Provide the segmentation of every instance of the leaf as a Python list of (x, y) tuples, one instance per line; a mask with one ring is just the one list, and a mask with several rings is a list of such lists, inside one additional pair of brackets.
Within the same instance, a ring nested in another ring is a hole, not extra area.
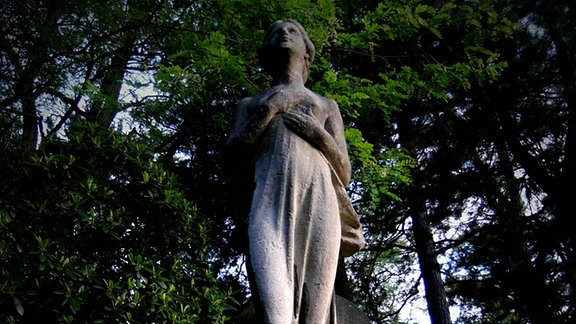
[(21, 302), (18, 298), (14, 297), (13, 298), (13, 302), (19, 315), (23, 316), (24, 314), (24, 308)]

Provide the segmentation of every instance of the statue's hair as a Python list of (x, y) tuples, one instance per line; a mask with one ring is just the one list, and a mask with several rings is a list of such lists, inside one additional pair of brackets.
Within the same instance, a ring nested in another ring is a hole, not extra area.
[(259, 57), (260, 65), (266, 70), (270, 72), (274, 62), (273, 63), (274, 58), (271, 54), (269, 43), (271, 39), (274, 28), (277, 24), (284, 23), (288, 22), (294, 24), (298, 29), (303, 38), (305, 44), (306, 52), (305, 63), (303, 71), (303, 80), (306, 81), (309, 72), (309, 68), (312, 63), (315, 53), (315, 48), (306, 31), (302, 25), (296, 21), (292, 19), (287, 19), (285, 20), (278, 20), (271, 24), (266, 33), (264, 39), (263, 44), (259, 52)]

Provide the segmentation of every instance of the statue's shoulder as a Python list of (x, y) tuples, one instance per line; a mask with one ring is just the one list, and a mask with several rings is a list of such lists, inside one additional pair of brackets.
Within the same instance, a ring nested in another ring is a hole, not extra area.
[(242, 114), (247, 113), (250, 109), (250, 107), (254, 106), (257, 98), (252, 96), (253, 97), (246, 97), (237, 102), (236, 107), (236, 109), (237, 113)]
[(337, 104), (335, 100), (324, 96), (315, 92), (308, 88), (306, 88), (306, 92), (307, 91), (309, 96), (325, 104), (325, 105), (336, 106), (337, 106)]
[(326, 108), (333, 112), (339, 112), (339, 108), (337, 103), (334, 99), (323, 96), (322, 95), (316, 94), (316, 95)]
[(255, 99), (255, 97), (244, 97), (246, 98), (242, 98), (237, 104), (238, 107), (242, 106), (246, 106), (251, 104)]
[(334, 99), (322, 96), (323, 100), (332, 108), (338, 108), (338, 104), (337, 103)]

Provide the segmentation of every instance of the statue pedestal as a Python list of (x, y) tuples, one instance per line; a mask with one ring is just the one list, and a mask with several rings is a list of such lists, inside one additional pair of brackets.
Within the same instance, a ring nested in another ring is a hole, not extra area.
[[(338, 324), (370, 324), (370, 321), (366, 314), (350, 301), (340, 296), (336, 296), (336, 308)], [(249, 302), (233, 321), (234, 324), (250, 324), (259, 323), (255, 319), (255, 314), (253, 305)]]

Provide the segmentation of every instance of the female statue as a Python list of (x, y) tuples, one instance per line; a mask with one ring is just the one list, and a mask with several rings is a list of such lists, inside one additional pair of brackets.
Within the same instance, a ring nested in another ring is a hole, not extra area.
[(316, 94), (304, 86), (315, 49), (303, 27), (293, 19), (273, 22), (266, 35), (260, 54), (261, 66), (272, 75), (272, 86), (257, 96), (243, 99), (238, 105), (234, 125), (226, 145), (250, 148), (255, 152), (253, 157), (254, 189), (248, 222), (248, 264), (250, 283), (256, 310), (263, 323), (335, 323), (334, 284), (339, 255), (350, 255), (362, 247), (364, 243), (358, 219), (343, 188), (350, 180), (351, 169), (345, 141), (343, 121), (335, 101)]

